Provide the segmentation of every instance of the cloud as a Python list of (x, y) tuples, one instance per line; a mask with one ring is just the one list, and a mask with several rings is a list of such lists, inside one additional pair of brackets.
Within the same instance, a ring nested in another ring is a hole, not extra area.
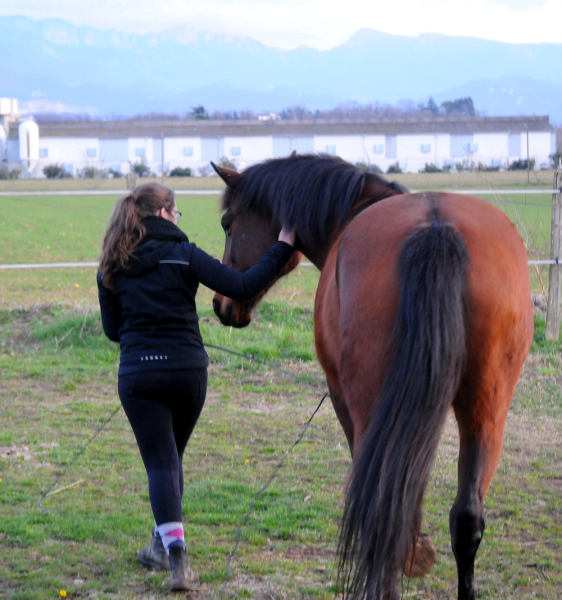
[(549, 0), (487, 0), (487, 4), (494, 5), (503, 6), (511, 11), (518, 11), (531, 12), (544, 7), (549, 3)]
[(397, 0), (385, 3), (375, 2), (367, 3), (363, 0), (346, 0), (343, 9), (341, 0), (165, 0), (96, 0), (48, 0), (0, 0), (0, 15), (24, 15), (34, 19), (57, 18), (66, 20), (78, 25), (143, 34), (180, 27), (185, 29), (187, 43), (195, 32), (203, 31), (254, 38), (269, 46), (292, 48), (303, 45), (325, 50), (340, 45), (360, 29), (369, 28), (388, 33), (415, 36), (424, 33), (437, 33), (454, 36), (467, 36), (514, 43), (560, 42), (559, 24), (562, 19), (562, 0), (455, 0), (454, 11), (450, 7), (450, 0)]

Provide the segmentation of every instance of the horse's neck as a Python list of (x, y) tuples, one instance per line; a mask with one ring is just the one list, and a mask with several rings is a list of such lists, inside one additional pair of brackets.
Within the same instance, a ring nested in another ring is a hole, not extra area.
[(303, 253), (319, 270), (322, 270), (333, 245), (351, 221), (364, 210), (373, 204), (385, 198), (396, 195), (400, 192), (387, 188), (382, 189), (380, 186), (373, 186), (368, 182), (365, 186), (359, 198), (350, 211), (347, 217), (339, 227), (334, 226), (332, 233), (327, 240), (315, 240), (315, 247), (304, 247), (297, 245), (296, 249)]

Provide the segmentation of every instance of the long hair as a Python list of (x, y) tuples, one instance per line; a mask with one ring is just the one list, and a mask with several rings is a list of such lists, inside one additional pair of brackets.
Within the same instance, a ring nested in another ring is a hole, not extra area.
[(171, 212), (174, 205), (174, 194), (172, 190), (158, 183), (147, 183), (136, 188), (127, 195), (118, 199), (108, 223), (107, 229), (102, 244), (100, 259), (100, 269), (104, 286), (111, 289), (117, 273), (126, 269), (133, 254), (134, 249), (140, 244), (146, 234), (146, 230), (142, 223), (143, 219), (155, 215), (162, 207)]

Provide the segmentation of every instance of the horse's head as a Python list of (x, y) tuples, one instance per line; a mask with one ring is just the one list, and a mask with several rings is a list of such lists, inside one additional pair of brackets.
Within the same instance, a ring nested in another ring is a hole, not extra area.
[[(227, 185), (223, 199), (223, 207), (225, 211), (220, 222), (226, 235), (223, 263), (241, 272), (245, 272), (257, 264), (277, 240), (281, 229), (281, 224), (274, 222), (267, 210), (241, 210), (236, 191), (237, 183), (243, 175), (233, 170), (219, 167), (212, 163), (218, 175), (224, 180)], [(223, 325), (238, 327), (245, 327), (251, 322), (254, 309), (268, 290), (265, 290), (257, 296), (242, 302), (233, 300), (217, 293), (213, 300), (213, 309)], [(282, 271), (279, 278), (296, 268), (303, 255), (298, 252), (294, 252), (292, 257)]]

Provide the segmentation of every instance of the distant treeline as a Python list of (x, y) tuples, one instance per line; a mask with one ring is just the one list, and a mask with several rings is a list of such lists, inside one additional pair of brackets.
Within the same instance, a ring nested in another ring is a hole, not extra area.
[[(457, 116), (468, 117), (481, 116), (482, 112), (476, 110), (471, 96), (443, 102), (439, 105), (431, 98), (425, 103), (416, 104), (411, 100), (402, 100), (394, 105), (376, 102), (363, 104), (356, 102), (342, 103), (331, 109), (311, 111), (303, 105), (294, 105), (277, 112), (272, 111), (264, 114), (270, 118), (279, 118), (285, 120), (336, 119), (380, 119), (417, 118), (441, 116)], [(233, 110), (209, 112), (204, 106), (200, 105), (181, 113), (154, 112), (129, 116), (114, 115), (106, 117), (97, 117), (86, 114), (58, 113), (39, 113), (34, 115), (37, 122), (69, 121), (73, 122), (119, 120), (124, 121), (143, 121), (170, 120), (174, 121), (193, 120), (258, 120), (260, 114), (250, 110)]]

